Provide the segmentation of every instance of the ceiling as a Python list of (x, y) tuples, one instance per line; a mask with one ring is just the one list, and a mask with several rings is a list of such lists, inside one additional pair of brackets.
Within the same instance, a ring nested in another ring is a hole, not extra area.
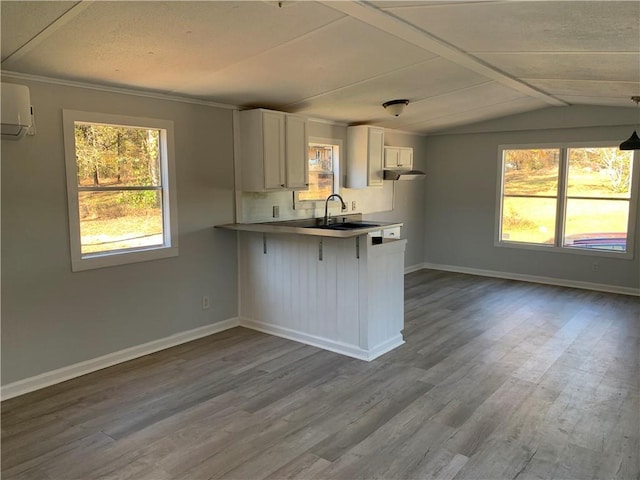
[[(243, 107), (264, 107), (352, 124), (365, 123), (421, 134), (542, 108), (575, 104), (632, 107), (631, 96), (640, 94), (640, 1), (283, 1), (114, 1), (1, 1), (2, 71), (182, 96)], [(381, 106), (384, 101), (403, 98), (411, 101), (401, 117), (390, 117)]]

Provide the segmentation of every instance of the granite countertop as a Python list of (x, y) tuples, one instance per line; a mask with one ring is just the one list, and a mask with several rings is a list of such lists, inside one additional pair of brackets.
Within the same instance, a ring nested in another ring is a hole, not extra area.
[[(337, 230), (320, 227), (318, 223), (318, 219), (309, 219), (259, 223), (236, 223), (216, 226), (216, 228), (221, 228), (242, 231), (283, 234), (293, 234), (340, 238), (352, 238), (389, 228), (400, 227), (404, 224), (397, 222), (381, 222), (373, 220), (357, 220), (347, 217), (341, 217), (346, 223), (360, 223), (364, 226), (360, 228), (344, 230)], [(340, 220), (332, 224), (337, 224), (342, 223)]]

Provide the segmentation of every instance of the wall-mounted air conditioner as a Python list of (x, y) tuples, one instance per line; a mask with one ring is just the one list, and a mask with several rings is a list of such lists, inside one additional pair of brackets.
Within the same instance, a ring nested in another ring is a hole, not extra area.
[(0, 114), (1, 132), (2, 139), (18, 139), (22, 137), (30, 127), (32, 122), (31, 107), (29, 90), (26, 86), (7, 83), (0, 84), (1, 102), (1, 110)]

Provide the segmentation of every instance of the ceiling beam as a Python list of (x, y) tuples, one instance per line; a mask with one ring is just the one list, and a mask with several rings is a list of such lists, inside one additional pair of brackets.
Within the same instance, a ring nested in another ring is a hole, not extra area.
[(94, 0), (81, 0), (76, 3), (50, 23), (37, 34), (20, 47), (5, 58), (2, 62), (3, 66), (10, 61), (16, 61), (20, 59), (30, 52), (50, 36), (91, 5)]
[(384, 11), (364, 1), (344, 1), (320, 0), (324, 5), (348, 15), (369, 25), (437, 55), (458, 65), (490, 78), (503, 85), (554, 106), (566, 106), (568, 103), (533, 87), (511, 76), (452, 45), (424, 30), (390, 13)]

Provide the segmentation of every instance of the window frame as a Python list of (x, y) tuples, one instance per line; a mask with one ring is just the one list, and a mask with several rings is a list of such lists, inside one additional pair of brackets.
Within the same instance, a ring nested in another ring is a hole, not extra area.
[[(178, 225), (174, 141), (174, 127), (172, 121), (160, 119), (63, 109), (63, 131), (69, 222), (71, 266), (73, 272), (128, 264), (178, 256)], [(79, 194), (75, 142), (75, 122), (103, 125), (160, 130), (160, 163), (163, 225), (163, 245), (157, 245), (94, 253), (82, 254), (79, 206)]]
[[(498, 146), (497, 193), (496, 198), (494, 240), (494, 246), (501, 247), (560, 253), (565, 253), (624, 259), (633, 259), (635, 248), (636, 219), (640, 194), (638, 190), (640, 179), (640, 151), (633, 151), (631, 183), (631, 194), (629, 200), (629, 212), (627, 222), (626, 252), (591, 248), (583, 248), (564, 245), (564, 236), (566, 221), (566, 208), (568, 201), (567, 189), (569, 169), (568, 154), (570, 149), (590, 148), (618, 148), (619, 141), (606, 141), (573, 142), (522, 144), (506, 144)], [(526, 150), (528, 149), (558, 149), (560, 156), (559, 164), (555, 232), (555, 243), (551, 245), (521, 242), (513, 242), (502, 240), (502, 224), (504, 189), (504, 150)]]
[[(307, 147), (313, 144), (318, 144), (336, 146), (338, 147), (338, 157), (333, 159), (333, 194), (340, 194), (340, 169), (345, 153), (343, 140), (335, 138), (319, 137), (308, 137)], [(310, 210), (322, 207), (323, 208), (326, 199), (308, 200), (300, 200), (299, 191), (294, 191), (293, 194), (294, 210)], [(306, 161), (308, 164), (309, 160), (307, 157)]]

